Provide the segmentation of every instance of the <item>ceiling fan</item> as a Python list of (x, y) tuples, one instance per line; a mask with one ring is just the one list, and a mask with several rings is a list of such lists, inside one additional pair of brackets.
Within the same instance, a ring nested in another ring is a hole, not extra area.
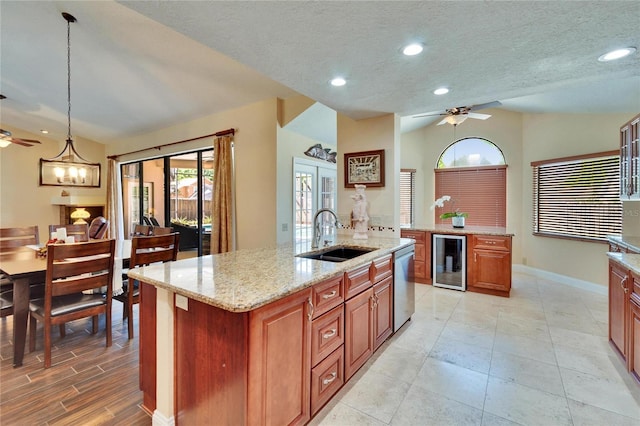
[(41, 142), (37, 140), (12, 137), (12, 133), (9, 131), (0, 128), (0, 147), (5, 147), (12, 143), (23, 146), (30, 147), (36, 144), (40, 144)]
[(482, 109), (496, 107), (502, 105), (498, 100), (486, 103), (469, 106), (456, 107), (448, 109), (441, 113), (427, 114), (419, 115), (412, 117), (415, 118), (429, 116), (447, 116), (437, 124), (440, 125), (447, 123), (451, 124), (455, 126), (470, 118), (485, 120), (492, 116), (491, 115), (472, 112)]

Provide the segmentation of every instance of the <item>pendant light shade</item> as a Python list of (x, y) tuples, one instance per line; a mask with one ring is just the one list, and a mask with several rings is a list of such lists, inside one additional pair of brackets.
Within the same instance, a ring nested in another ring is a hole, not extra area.
[(100, 187), (101, 167), (100, 163), (92, 163), (84, 159), (75, 149), (71, 133), (71, 84), (70, 39), (70, 24), (77, 21), (75, 17), (63, 11), (62, 16), (67, 22), (67, 96), (67, 101), (68, 131), (65, 148), (57, 156), (49, 159), (40, 158), (40, 186), (47, 186), (93, 187)]

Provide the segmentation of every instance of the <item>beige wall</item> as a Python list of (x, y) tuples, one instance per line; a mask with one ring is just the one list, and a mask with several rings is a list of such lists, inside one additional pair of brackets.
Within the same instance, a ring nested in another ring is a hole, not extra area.
[(600, 243), (593, 243), (533, 236), (531, 232), (532, 210), (532, 175), (530, 163), (534, 161), (619, 149), (619, 127), (634, 115), (632, 114), (606, 114), (598, 115), (576, 114), (523, 114), (523, 179), (522, 183), (523, 201), (523, 250), (521, 263), (548, 271), (603, 285), (607, 285), (608, 277), (606, 252), (608, 245)]
[(39, 158), (51, 158), (59, 154), (65, 146), (66, 135), (57, 137), (40, 134), (32, 134), (19, 129), (13, 128), (3, 123), (3, 127), (10, 131), (17, 137), (40, 140), (42, 144), (29, 147), (25, 147), (12, 144), (5, 148), (0, 148), (0, 227), (21, 227), (38, 225), (39, 229), (41, 242), (46, 242), (48, 238), (48, 225), (60, 223), (60, 210), (59, 206), (51, 204), (52, 197), (60, 196), (64, 188), (73, 196), (90, 197), (106, 201), (106, 178), (105, 145), (74, 137), (74, 145), (79, 154), (88, 161), (101, 163), (101, 187), (93, 189), (85, 188), (67, 188), (55, 186), (39, 186)]
[(399, 235), (399, 174), (400, 160), (398, 156), (400, 146), (399, 119), (396, 115), (390, 114), (370, 119), (356, 121), (338, 113), (338, 148), (339, 152), (338, 165), (338, 209), (339, 217), (342, 223), (349, 223), (354, 201), (349, 197), (355, 193), (354, 188), (344, 188), (344, 154), (349, 153), (385, 149), (385, 186), (381, 188), (373, 187), (366, 188), (366, 193), (368, 205), (369, 225), (393, 228), (395, 234)]
[[(530, 162), (535, 161), (619, 149), (618, 135), (620, 126), (631, 118), (634, 114), (606, 114), (596, 115), (574, 114), (524, 114), (499, 110), (487, 110), (493, 116), (485, 121), (469, 119), (456, 128), (456, 139), (467, 137), (482, 137), (494, 142), (503, 152), (508, 166), (507, 181), (507, 229), (515, 234), (513, 241), (513, 261), (543, 270), (603, 285), (607, 282), (606, 244), (577, 241), (533, 236), (531, 232), (532, 214), (532, 176)], [(429, 209), (434, 199), (434, 183), (433, 170), (440, 154), (453, 140), (453, 128), (449, 125), (437, 126), (435, 124), (402, 136), (402, 168), (417, 168), (416, 189), (417, 226), (429, 226), (433, 224), (433, 212)], [(640, 236), (640, 203), (630, 202), (625, 204), (624, 234)]]
[[(125, 139), (108, 147), (108, 154), (117, 154), (201, 136), (230, 128), (237, 130), (234, 140), (236, 182), (237, 248), (252, 248), (275, 244), (276, 238), (277, 171), (275, 166), (277, 162), (277, 98), (216, 114), (209, 115), (198, 119), (149, 133)], [(162, 150), (160, 155), (193, 150), (213, 146), (210, 138), (170, 147)], [(158, 153), (150, 151), (132, 156), (122, 156), (121, 161), (144, 158)]]

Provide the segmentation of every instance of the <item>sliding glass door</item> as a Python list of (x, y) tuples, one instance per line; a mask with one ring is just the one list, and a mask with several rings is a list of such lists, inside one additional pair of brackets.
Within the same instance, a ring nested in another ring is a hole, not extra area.
[(196, 256), (210, 253), (211, 224), (213, 203), (213, 149), (152, 159), (121, 165), (122, 180), (125, 235), (131, 235), (135, 225), (170, 226), (180, 233), (180, 250), (184, 256)]

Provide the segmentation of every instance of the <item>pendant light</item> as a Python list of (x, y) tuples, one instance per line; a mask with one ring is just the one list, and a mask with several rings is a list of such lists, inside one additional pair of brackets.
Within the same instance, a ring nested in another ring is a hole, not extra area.
[(75, 149), (71, 133), (71, 69), (70, 24), (76, 22), (76, 17), (63, 11), (62, 16), (67, 22), (67, 101), (68, 131), (65, 148), (57, 156), (50, 159), (40, 159), (40, 186), (47, 186), (92, 187), (100, 187), (101, 167), (100, 163), (91, 163), (84, 159)]

